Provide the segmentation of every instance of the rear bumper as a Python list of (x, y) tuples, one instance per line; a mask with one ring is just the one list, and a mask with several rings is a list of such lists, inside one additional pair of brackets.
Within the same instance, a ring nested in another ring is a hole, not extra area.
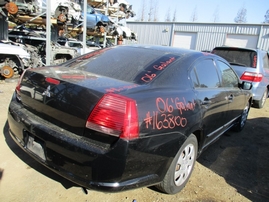
[(261, 100), (264, 93), (267, 87), (265, 84), (253, 82), (253, 86), (251, 90), (251, 92), (252, 90), (253, 100), (257, 101)]
[[(154, 153), (148, 150), (143, 145), (148, 145), (149, 138), (145, 138), (141, 140), (137, 140), (141, 148), (137, 147), (137, 142), (130, 142), (120, 139), (112, 146), (101, 144), (88, 138), (82, 137), (58, 127), (41, 119), (25, 109), (14, 99), (10, 104), (8, 115), (8, 119), (10, 135), (19, 146), (27, 153), (38, 161), (58, 174), (83, 187), (98, 190), (112, 192), (120, 191), (145, 186), (156, 184), (161, 181), (169, 166), (173, 158), (167, 154)], [(30, 138), (35, 144), (33, 148), (29, 146)], [(152, 148), (156, 151), (156, 147), (152, 144)], [(44, 152), (44, 158), (39, 154)], [(162, 147), (159, 151), (163, 151)]]

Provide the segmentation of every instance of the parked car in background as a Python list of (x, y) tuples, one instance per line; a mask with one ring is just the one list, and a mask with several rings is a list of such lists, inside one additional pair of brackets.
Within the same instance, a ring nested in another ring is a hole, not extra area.
[(0, 77), (1, 79), (6, 78), (11, 78), (13, 77), (15, 73), (20, 74), (27, 68), (30, 66), (30, 55), (26, 50), (19, 46), (8, 44), (7, 44), (0, 42)]
[(112, 35), (115, 35), (119, 37), (121, 36), (125, 39), (135, 40), (136, 42), (137, 38), (137, 34), (132, 31), (128, 26), (127, 28), (126, 19), (123, 19), (119, 20), (114, 18), (110, 18), (110, 19), (113, 24)]
[[(73, 24), (77, 24), (82, 21), (81, 15), (82, 9), (81, 11), (81, 6), (73, 1), (67, 0), (54, 0), (52, 4), (51, 5), (51, 15), (56, 19), (58, 23), (63, 23), (68, 22)], [(45, 11), (44, 9), (43, 11)]]
[(231, 128), (237, 131), (241, 131), (245, 125), (252, 100), (250, 89), (252, 84), (248, 82), (241, 82), (227, 61), (216, 55), (190, 50), (159, 46), (115, 46), (102, 49), (80, 56), (60, 65), (26, 70), (21, 77), (9, 106), (8, 119), (10, 135), (21, 148), (35, 159), (55, 172), (85, 188), (107, 191), (121, 191), (139, 187), (155, 185), (165, 193), (174, 194), (182, 190), (190, 178), (197, 156), (224, 133)]
[(38, 1), (36, 0), (13, 0), (10, 2), (14, 2), (18, 7), (18, 14), (27, 15), (31, 15), (36, 14), (38, 13), (40, 8), (39, 9)]
[(224, 46), (220, 47), (215, 47), (212, 52), (213, 53), (222, 57), (228, 61), (239, 76), (241, 80), (246, 81), (250, 81), (253, 85), (252, 89), (253, 97), (253, 106), (259, 108), (263, 107), (268, 97), (269, 87), (269, 63), (268, 52), (257, 49), (244, 48), (234, 47), (229, 47)]
[[(15, 29), (10, 31), (9, 34), (9, 39), (14, 42), (20, 43), (26, 45), (30, 45), (36, 47), (37, 49), (39, 60), (44, 64), (46, 64), (46, 36), (42, 32), (38, 32), (34, 30), (21, 28), (22, 29)], [(52, 41), (51, 44), (51, 51), (50, 53), (51, 57), (50, 64), (53, 65), (59, 64), (68, 60), (76, 57), (80, 55), (77, 49), (63, 46), (61, 46), (57, 43)]]
[[(67, 47), (75, 48), (81, 56), (83, 53), (83, 43), (80, 41), (75, 39), (62, 37), (59, 37), (57, 41), (60, 45)], [(88, 47), (86, 44), (85, 51), (84, 53), (88, 53), (93, 51), (99, 49), (99, 47)]]
[[(111, 23), (109, 18), (108, 16), (103, 14), (99, 11), (93, 8), (92, 6), (88, 5), (87, 6), (87, 20), (86, 24), (88, 29), (92, 31), (101, 32), (103, 33), (108, 27)], [(82, 8), (82, 17), (83, 15), (83, 6)]]
[(134, 11), (132, 9), (132, 5), (131, 5), (125, 0), (109, 0), (109, 8), (115, 8), (116, 12), (117, 10), (117, 15), (128, 19), (130, 17), (134, 17), (136, 15)]

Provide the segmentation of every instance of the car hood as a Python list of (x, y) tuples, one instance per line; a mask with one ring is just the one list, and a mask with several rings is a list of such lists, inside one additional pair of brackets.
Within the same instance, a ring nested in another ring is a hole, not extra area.
[(21, 58), (30, 58), (30, 54), (21, 47), (20, 46), (5, 44), (0, 44), (0, 54), (6, 54), (17, 55)]
[(105, 15), (98, 11), (94, 11), (96, 12), (96, 16), (100, 19), (101, 19), (102, 23), (103, 22), (109, 23), (110, 21), (109, 17)]

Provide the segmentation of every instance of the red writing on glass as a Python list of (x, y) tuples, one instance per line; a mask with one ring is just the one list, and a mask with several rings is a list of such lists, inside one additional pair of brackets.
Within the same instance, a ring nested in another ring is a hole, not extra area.
[(257, 65), (257, 56), (256, 54), (253, 58), (253, 65), (251, 66), (256, 67)]
[(166, 67), (175, 60), (175, 57), (170, 57), (170, 59), (164, 62), (160, 62), (160, 65), (154, 65), (153, 68), (157, 70), (162, 70), (166, 68), (164, 67)]
[[(174, 61), (175, 61), (175, 57), (169, 57), (171, 58), (166, 61), (162, 62), (159, 62), (161, 63), (157, 65), (153, 65), (153, 68), (156, 70), (161, 71), (166, 68), (166, 67)], [(141, 79), (141, 80), (145, 82), (149, 82), (153, 80), (156, 76), (156, 74), (152, 73), (154, 74), (148, 74), (148, 73), (144, 75)]]
[(152, 79), (156, 77), (156, 74), (144, 74), (146, 75), (141, 78), (144, 82), (150, 82), (152, 80), (154, 80)]

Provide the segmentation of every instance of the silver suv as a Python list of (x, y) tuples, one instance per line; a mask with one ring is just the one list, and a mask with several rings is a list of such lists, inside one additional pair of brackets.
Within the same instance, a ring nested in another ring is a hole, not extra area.
[(225, 46), (221, 47), (215, 47), (212, 52), (213, 53), (222, 57), (228, 61), (232, 67), (237, 73), (241, 80), (246, 81), (251, 81), (253, 84), (252, 90), (253, 96), (253, 106), (257, 108), (262, 108), (264, 105), (268, 96), (269, 88), (269, 65), (268, 52), (257, 49), (244, 48), (234, 47), (228, 47)]

